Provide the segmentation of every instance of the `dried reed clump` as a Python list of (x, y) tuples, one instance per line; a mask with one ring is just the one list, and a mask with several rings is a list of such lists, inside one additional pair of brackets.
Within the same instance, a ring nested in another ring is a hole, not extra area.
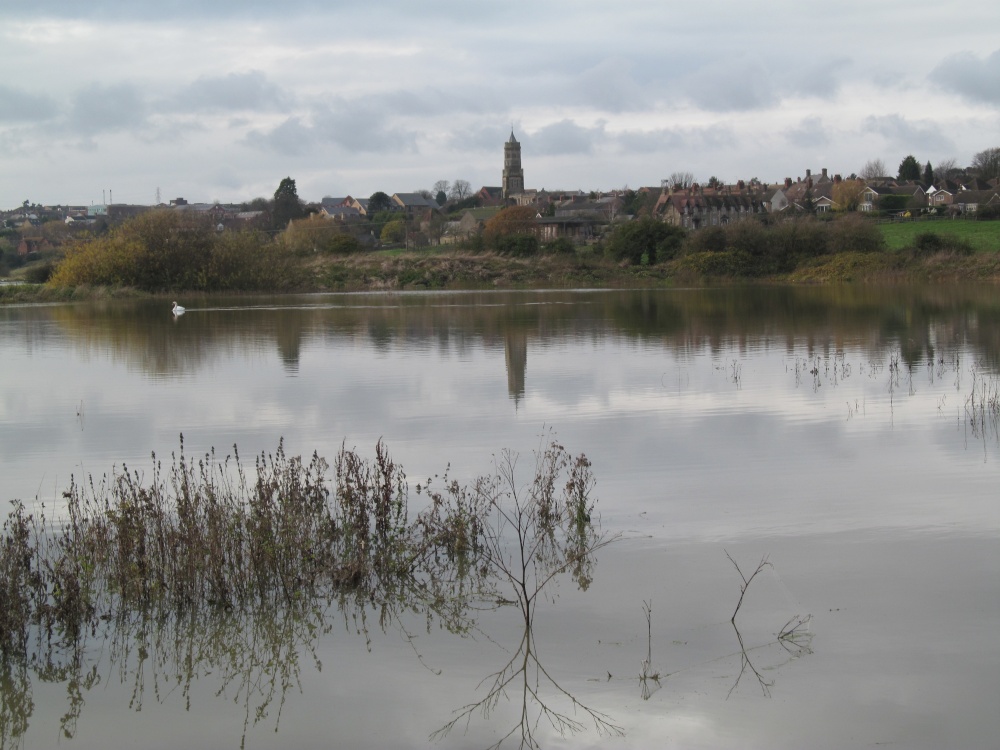
[[(429, 492), (430, 506), (410, 519), (406, 477), (380, 440), (371, 461), (342, 446), (333, 464), (333, 482), (326, 476), (331, 466), (315, 452), (308, 462), (286, 455), (282, 441), (274, 453), (256, 456), (253, 473), (246, 472), (237, 452), (220, 460), (213, 451), (196, 461), (185, 455), (182, 435), (179, 450), (166, 470), (154, 455), (150, 479), (123, 466), (120, 472), (81, 484), (73, 480), (64, 495), (67, 510), (58, 523), (41, 512), (36, 518), (18, 501), (5, 522), (0, 545), (0, 649), (5, 654), (25, 652), (30, 627), (73, 641), (87, 628), (129, 612), (169, 612), (176, 615), (199, 608), (241, 611), (256, 607), (284, 608), (318, 596), (361, 596), (374, 605), (422, 600), (442, 610), (461, 611), (466, 599), (488, 590), (507, 531), (523, 533), (523, 523), (515, 518), (530, 511), (538, 540), (528, 552), (551, 569), (572, 569), (582, 586), (590, 581), (587, 554), (593, 547), (590, 462), (582, 455), (573, 462), (563, 447), (551, 442), (540, 454), (527, 502), (514, 494), (513, 461), (465, 487), (445, 478), (444, 490)], [(564, 472), (569, 475), (562, 498), (555, 498), (555, 486)], [(514, 511), (505, 509), (504, 498), (514, 498)]]

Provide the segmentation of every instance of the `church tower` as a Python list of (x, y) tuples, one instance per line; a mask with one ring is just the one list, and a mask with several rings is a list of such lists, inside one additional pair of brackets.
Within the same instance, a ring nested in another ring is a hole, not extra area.
[(517, 194), (524, 192), (524, 177), (521, 162), (521, 144), (515, 139), (513, 129), (509, 138), (504, 147), (504, 164), (502, 176), (502, 197), (506, 200)]

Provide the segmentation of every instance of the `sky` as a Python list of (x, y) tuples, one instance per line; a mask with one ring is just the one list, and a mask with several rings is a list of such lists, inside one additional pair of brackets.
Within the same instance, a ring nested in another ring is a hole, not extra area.
[(427, 190), (440, 180), (466, 180), (474, 188), (501, 185), (504, 143), (512, 132), (520, 142), (526, 187), (551, 190), (604, 190), (657, 185), (674, 172), (689, 172), (697, 179), (779, 181), (821, 171), (847, 176), (879, 158), (893, 174), (908, 153), (924, 164), (951, 160), (967, 166), (977, 152), (1000, 145), (1000, 3), (961, 6), (925, 0), (826, 3), (632, 0), (626, 3), (556, 0), (545, 2), (409, 1), (205, 0), (47, 0), (0, 5), (0, 210), (30, 203), (88, 205), (106, 202), (148, 204), (183, 197), (191, 202), (240, 202), (273, 195), (283, 177), (292, 177), (303, 200)]

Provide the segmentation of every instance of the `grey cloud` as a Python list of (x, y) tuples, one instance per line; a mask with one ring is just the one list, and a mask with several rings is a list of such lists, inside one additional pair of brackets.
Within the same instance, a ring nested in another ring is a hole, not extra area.
[(142, 124), (146, 117), (146, 105), (136, 87), (126, 84), (122, 84), (107, 86), (96, 84), (78, 92), (74, 98), (69, 117), (68, 124), (71, 130), (80, 134), (89, 136), (104, 132), (132, 129)]
[(731, 148), (735, 143), (735, 135), (730, 127), (723, 125), (712, 125), (707, 127), (686, 129), (668, 128), (642, 132), (632, 131), (617, 134), (612, 138), (622, 153), (651, 153), (684, 150), (693, 152), (700, 151), (713, 151)]
[(276, 85), (268, 81), (265, 75), (259, 71), (241, 72), (218, 77), (201, 77), (180, 91), (169, 103), (171, 107), (183, 111), (207, 112), (257, 110), (255, 111), (271, 111), (289, 106), (290, 97)]
[(380, 107), (379, 103), (370, 101), (354, 102), (338, 101), (333, 104), (318, 108), (307, 118), (297, 116), (289, 118), (280, 125), (268, 131), (255, 130), (250, 132), (245, 140), (248, 145), (289, 155), (301, 155), (322, 145), (335, 145), (350, 151), (373, 153), (416, 152), (417, 135), (415, 131), (404, 129), (390, 125), (390, 115)]
[(892, 144), (897, 145), (905, 152), (916, 151), (950, 152), (955, 150), (955, 145), (947, 136), (942, 133), (939, 125), (924, 121), (918, 125), (897, 114), (885, 116), (869, 116), (864, 123), (864, 132), (869, 133), (876, 133), (881, 135)]
[(50, 119), (57, 113), (57, 108), (53, 100), (47, 97), (31, 94), (6, 86), (0, 85), (0, 122), (36, 122)]
[(624, 59), (608, 59), (583, 71), (578, 78), (576, 99), (580, 101), (588, 101), (593, 105), (610, 112), (620, 112), (648, 106), (649, 100), (649, 90), (641, 88), (632, 78), (629, 64)]
[(712, 111), (720, 112), (758, 109), (775, 104), (779, 99), (773, 77), (761, 61), (754, 59), (723, 59), (710, 62), (692, 74), (683, 85), (683, 93), (700, 106)]
[(794, 146), (805, 148), (827, 145), (830, 141), (829, 134), (829, 123), (818, 117), (809, 117), (802, 120), (797, 127), (786, 131), (787, 138)]
[(512, 131), (518, 140), (524, 140), (524, 134), (519, 123), (513, 122), (508, 128), (494, 121), (480, 121), (471, 123), (466, 127), (450, 132), (446, 139), (447, 148), (452, 151), (495, 152), (500, 144), (504, 143)]
[(525, 139), (525, 143), (532, 151), (540, 156), (545, 155), (584, 154), (591, 152), (596, 140), (603, 138), (604, 128), (602, 124), (592, 128), (582, 127), (567, 119), (544, 127)]
[(840, 77), (843, 71), (849, 70), (852, 66), (850, 60), (841, 57), (821, 60), (805, 67), (797, 66), (791, 66), (787, 71), (789, 90), (798, 94), (826, 98), (830, 98), (836, 95), (840, 87)]
[(972, 101), (995, 105), (1000, 105), (1000, 48), (985, 58), (980, 58), (968, 51), (948, 58), (939, 64), (930, 74), (929, 79), (942, 89), (956, 93)]
[(352, 101), (338, 100), (334, 105), (318, 111), (314, 114), (315, 130), (318, 138), (350, 150), (365, 152), (395, 152), (416, 150), (416, 132), (389, 125), (392, 113), (386, 112), (385, 101)]
[(266, 132), (255, 130), (250, 131), (245, 138), (245, 144), (263, 150), (273, 151), (286, 156), (298, 156), (309, 152), (314, 146), (316, 138), (314, 128), (304, 124), (298, 117), (288, 119), (276, 127)]

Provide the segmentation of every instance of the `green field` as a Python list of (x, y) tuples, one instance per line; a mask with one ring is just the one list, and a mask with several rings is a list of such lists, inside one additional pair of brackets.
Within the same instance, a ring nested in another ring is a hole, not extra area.
[(931, 232), (941, 235), (951, 235), (967, 242), (979, 252), (1000, 252), (1000, 221), (979, 221), (959, 219), (928, 219), (905, 222), (880, 224), (880, 226), (889, 249), (894, 250), (913, 246), (915, 237), (919, 234)]

